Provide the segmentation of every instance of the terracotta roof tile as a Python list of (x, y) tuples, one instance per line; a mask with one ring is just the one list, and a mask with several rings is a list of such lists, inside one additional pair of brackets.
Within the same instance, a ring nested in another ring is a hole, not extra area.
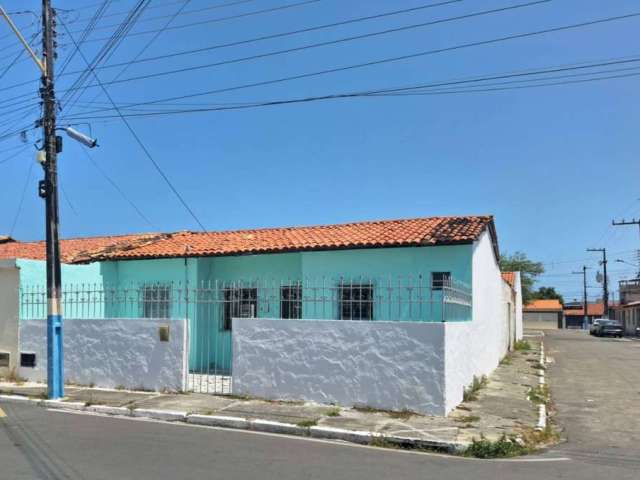
[(534, 300), (526, 305), (523, 310), (526, 311), (562, 311), (562, 306), (559, 300), (555, 299), (537, 299), (539, 300)]
[[(129, 245), (152, 238), (157, 238), (159, 234), (138, 234), (134, 235), (76, 238), (72, 239), (61, 240), (61, 256), (64, 263), (72, 263), (81, 254), (86, 255), (86, 252), (101, 250), (118, 246), (123, 248)], [(46, 258), (45, 241), (27, 242), (10, 241), (5, 243), (0, 243), (0, 259), (11, 259), (15, 258), (41, 260)]]
[(515, 272), (502, 272), (502, 278), (512, 287), (514, 287), (515, 277)]
[[(347, 249), (377, 247), (419, 246), (472, 243), (488, 227), (493, 237), (494, 248), (498, 251), (492, 216), (467, 216), (463, 217), (434, 217), (400, 220), (378, 221), (306, 227), (273, 228), (219, 232), (195, 232), (185, 231), (168, 234), (151, 234), (62, 240), (61, 247), (66, 262), (75, 263), (104, 260), (125, 260), (130, 259), (212, 256), (318, 250)], [(0, 258), (44, 258), (44, 242), (23, 243), (15, 242), (11, 244), (0, 245)]]
[[(596, 304), (588, 304), (587, 307), (588, 315), (599, 316), (604, 315), (604, 303), (598, 303)], [(564, 316), (584, 316), (584, 308), (568, 308), (570, 309), (564, 308)]]

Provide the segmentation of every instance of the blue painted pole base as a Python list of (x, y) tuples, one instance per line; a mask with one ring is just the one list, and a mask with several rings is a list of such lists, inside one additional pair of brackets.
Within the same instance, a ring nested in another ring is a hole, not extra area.
[(63, 347), (63, 342), (62, 319), (62, 315), (48, 315), (47, 320), (47, 373), (48, 395), (48, 399), (58, 399), (64, 396)]

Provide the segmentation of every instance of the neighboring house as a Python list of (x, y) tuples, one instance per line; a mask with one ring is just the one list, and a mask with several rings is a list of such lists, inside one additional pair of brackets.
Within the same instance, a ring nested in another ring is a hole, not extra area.
[(556, 329), (563, 328), (563, 308), (561, 303), (556, 299), (539, 299), (531, 302), (524, 306), (523, 313), (523, 320), (525, 328), (536, 329)]
[(640, 278), (625, 280), (619, 281), (620, 300), (620, 304), (615, 306), (613, 318), (621, 322), (627, 335), (635, 335), (638, 327), (640, 327)]
[[(566, 328), (579, 329), (584, 328), (584, 306), (576, 304), (571, 304), (565, 305), (564, 311), (563, 311)], [(592, 323), (595, 318), (603, 318), (604, 314), (604, 304), (600, 302), (598, 303), (587, 303), (587, 330)]]
[[(360, 347), (373, 340), (391, 342), (396, 334), (406, 339), (406, 333), (391, 333), (386, 341), (376, 333), (379, 328), (403, 329), (405, 325), (425, 325), (441, 354), (419, 360), (418, 367), (443, 370), (439, 381), (450, 382), (428, 391), (428, 395), (446, 395), (429, 406), (418, 406), (424, 411), (446, 413), (462, 399), (462, 387), (470, 383), (473, 376), (490, 373), (523, 330), (518, 324), (519, 276), (515, 271), (507, 296), (498, 266), (499, 252), (493, 217), (487, 216), (438, 217), (319, 226), (216, 232), (184, 232), (71, 239), (61, 241), (65, 290), (63, 302), (65, 318), (187, 318), (189, 325), (189, 371), (206, 384), (206, 391), (220, 392), (218, 375), (229, 376), (247, 350), (247, 342), (258, 319), (283, 319), (309, 330), (298, 338), (308, 344), (289, 358), (298, 360), (293, 368), (302, 368), (309, 343), (314, 341), (310, 332), (316, 323), (327, 333), (314, 344), (319, 346), (333, 329), (352, 328), (371, 333), (368, 341), (349, 343), (351, 351), (334, 351), (332, 355), (348, 354), (354, 365)], [(11, 239), (0, 244), (0, 259), (11, 260), (19, 274), (21, 319), (45, 318), (44, 242), (18, 242)], [(277, 383), (274, 370), (239, 378), (234, 371), (233, 386), (256, 391), (265, 386), (252, 384), (247, 377), (258, 383), (263, 380), (284, 391), (288, 387)], [(359, 388), (372, 381), (389, 382), (390, 391), (405, 366), (394, 366), (398, 371), (378, 368), (379, 378), (363, 377)], [(278, 361), (288, 360), (278, 341), (291, 333), (278, 332), (278, 337), (267, 346), (278, 350)], [(256, 372), (267, 367), (268, 351), (252, 367)], [(244, 317), (257, 320), (239, 323), (242, 334), (235, 335), (235, 319)], [(345, 401), (345, 396), (322, 397), (324, 401)], [(377, 356), (362, 364), (375, 368)], [(363, 322), (330, 322), (335, 320), (358, 320)], [(362, 392), (349, 398), (368, 396)], [(392, 351), (400, 355), (400, 345)], [(279, 322), (277, 328), (291, 323)], [(317, 385), (309, 385), (310, 393)]]
[[(502, 277), (504, 281), (504, 288), (505, 307), (507, 312), (509, 327), (509, 337), (511, 340), (510, 349), (513, 348), (515, 340), (519, 340), (523, 338), (523, 317), (522, 296), (520, 272), (502, 272)], [(514, 334), (510, 335), (512, 331)]]

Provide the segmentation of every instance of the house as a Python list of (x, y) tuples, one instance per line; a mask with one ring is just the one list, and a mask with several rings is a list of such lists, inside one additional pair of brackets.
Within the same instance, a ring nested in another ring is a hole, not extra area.
[(635, 279), (623, 280), (619, 281), (620, 303), (614, 307), (614, 312), (613, 317), (621, 323), (627, 335), (635, 335), (640, 325), (640, 277)]
[(523, 320), (525, 328), (536, 329), (556, 329), (563, 328), (563, 308), (561, 303), (556, 299), (538, 299), (526, 304), (523, 310)]
[[(188, 319), (188, 389), (218, 393), (243, 393), (271, 398), (295, 398), (348, 404), (363, 403), (380, 408), (409, 408), (428, 413), (445, 414), (461, 401), (463, 389), (477, 375), (489, 374), (523, 332), (517, 309), (521, 301), (519, 274), (503, 278), (498, 266), (499, 250), (492, 216), (459, 216), (364, 222), (335, 225), (214, 232), (179, 232), (69, 239), (61, 241), (64, 315), (66, 319)], [(18, 274), (20, 323), (45, 318), (44, 243), (9, 240), (0, 244), (0, 258)]]
[[(584, 310), (584, 306), (581, 304), (575, 303), (577, 304), (567, 304), (563, 311), (566, 328), (580, 329), (584, 328), (584, 319), (585, 315)], [(604, 314), (604, 305), (601, 301), (596, 303), (587, 303), (587, 329), (592, 324), (594, 319), (599, 318), (603, 318)]]
[(508, 335), (511, 340), (510, 349), (512, 349), (514, 341), (523, 337), (523, 317), (522, 296), (520, 272), (506, 271), (501, 274), (504, 282), (503, 287), (503, 296), (505, 299), (505, 306), (507, 313), (508, 321), (510, 332), (514, 331), (516, 335)]

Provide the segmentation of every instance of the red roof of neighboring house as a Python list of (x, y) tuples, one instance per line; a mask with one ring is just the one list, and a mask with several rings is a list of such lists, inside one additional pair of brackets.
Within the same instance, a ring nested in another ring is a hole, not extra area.
[(524, 306), (523, 311), (562, 311), (562, 305), (559, 300), (555, 299), (538, 299), (531, 302)]
[[(142, 242), (152, 239), (158, 238), (158, 234), (139, 234), (131, 235), (78, 238), (73, 239), (61, 240), (61, 256), (64, 263), (72, 263), (78, 255), (97, 250), (103, 251), (109, 248), (122, 248), (128, 245), (137, 245)], [(29, 242), (10, 241), (5, 243), (0, 243), (0, 259), (11, 259), (15, 258), (41, 260), (46, 258), (45, 241)]]
[[(598, 303), (596, 304), (587, 304), (587, 315), (594, 316), (600, 316), (604, 315), (604, 303)], [(584, 308), (572, 308), (568, 309), (564, 308), (564, 316), (584, 316)]]
[(514, 285), (515, 279), (515, 273), (517, 272), (502, 272), (502, 277), (513, 289)]
[[(186, 231), (164, 234), (148, 234), (70, 239), (61, 241), (62, 256), (67, 263), (85, 263), (90, 261), (233, 255), (300, 251), (387, 247), (449, 245), (473, 243), (487, 228), (492, 236), (494, 250), (498, 256), (496, 233), (492, 216), (434, 217), (400, 220), (376, 221), (331, 225), (304, 227), (274, 228), (219, 232), (194, 232)], [(7, 244), (0, 244), (0, 258), (32, 258), (41, 259), (45, 257), (44, 242), (12, 242)]]

